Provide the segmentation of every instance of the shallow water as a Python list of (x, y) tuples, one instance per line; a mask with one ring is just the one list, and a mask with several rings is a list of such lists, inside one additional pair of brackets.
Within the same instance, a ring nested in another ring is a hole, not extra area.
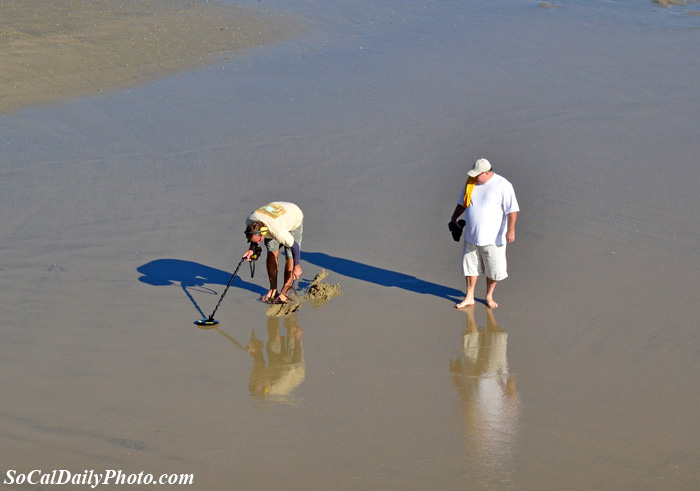
[[(556, 2), (557, 8), (541, 8), (538, 2), (342, 2), (266, 2), (259, 6), (267, 13), (299, 16), (303, 30), (292, 40), (249, 50), (233, 59), (219, 58), (205, 68), (113, 92), (20, 111), (0, 119), (2, 191), (0, 205), (3, 298), (0, 355), (2, 469), (122, 470), (126, 473), (193, 473), (196, 489), (328, 489), (695, 489), (700, 481), (697, 420), (698, 286), (699, 242), (697, 140), (698, 21), (696, 4), (665, 8), (649, 1)], [(483, 155), (514, 184), (521, 208), (515, 243), (509, 246), (509, 278), (497, 287), (498, 309), (453, 310), (465, 286), (458, 269), (459, 248), (445, 227), (469, 164)], [(261, 263), (253, 279), (244, 267), (217, 312), (217, 329), (199, 329), (192, 323), (212, 311), (245, 247), (241, 225), (251, 210), (275, 198), (297, 202), (306, 214), (301, 289), (323, 268), (344, 293), (317, 308), (305, 307), (289, 318), (268, 318), (257, 299), (266, 286)]]

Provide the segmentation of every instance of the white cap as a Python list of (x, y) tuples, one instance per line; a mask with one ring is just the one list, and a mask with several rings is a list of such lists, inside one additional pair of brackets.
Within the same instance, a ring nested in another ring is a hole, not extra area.
[(474, 164), (472, 168), (467, 174), (471, 177), (475, 177), (484, 172), (491, 170), (491, 165), (489, 161), (483, 158), (479, 158)]

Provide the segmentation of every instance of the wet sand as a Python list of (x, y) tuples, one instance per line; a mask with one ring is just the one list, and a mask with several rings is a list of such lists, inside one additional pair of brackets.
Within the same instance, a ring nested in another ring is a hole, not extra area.
[[(119, 469), (128, 474), (194, 474), (196, 489), (437, 489), (695, 489), (700, 479), (697, 382), (700, 238), (696, 82), (697, 18), (678, 8), (605, 2), (548, 8), (512, 1), (502, 6), (433, 2), (347, 3), (329, 6), (264, 1), (260, 15), (302, 18), (305, 31), (271, 44), (218, 55), (199, 67), (102, 93), (36, 106), (24, 101), (0, 118), (0, 250), (1, 264), (0, 422), (2, 471)], [(508, 257), (510, 277), (496, 288), (497, 310), (452, 308), (465, 292), (459, 269), (459, 248), (446, 227), (470, 163), (484, 156), (513, 183), (522, 209)], [(324, 269), (344, 294), (284, 317), (267, 316), (259, 297), (267, 288), (262, 262), (252, 277), (244, 266), (217, 312), (218, 327), (202, 330), (192, 323), (212, 312), (246, 246), (241, 226), (252, 209), (275, 199), (297, 202), (305, 213), (301, 289)]]
[(130, 0), (72, 0), (57, 2), (42, 0), (3, 1), (0, 23), (0, 55), (2, 59), (0, 74), (0, 115), (26, 106), (59, 101), (67, 98), (132, 86), (175, 72), (205, 65), (218, 57), (243, 48), (268, 44), (289, 36), (292, 25), (291, 19), (272, 18), (250, 8), (219, 2), (202, 2), (184, 0), (145, 2)]

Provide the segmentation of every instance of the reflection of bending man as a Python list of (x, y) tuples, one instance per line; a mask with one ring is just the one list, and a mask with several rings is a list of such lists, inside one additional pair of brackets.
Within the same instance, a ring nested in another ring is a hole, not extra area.
[[(514, 452), (518, 429), (519, 409), (519, 401), (514, 378), (509, 374), (506, 354), (507, 344), (507, 333), (500, 329), (494, 317), (492, 309), (486, 309), (487, 325), (485, 329), (479, 329), (474, 317), (474, 305), (463, 309), (467, 316), (467, 326), (463, 336), (463, 357), (450, 362), (450, 372), (452, 380), (459, 393), (464, 413), (464, 424), (469, 448), (474, 450), (480, 467), (495, 472), (501, 472), (509, 470)], [(496, 478), (495, 473), (489, 476)]]
[[(249, 389), (252, 397), (273, 399), (287, 402), (291, 393), (305, 378), (305, 363), (301, 338), (304, 331), (297, 324), (296, 313), (283, 318), (283, 324), (286, 330), (286, 335), (281, 335), (279, 328), (280, 317), (269, 317), (267, 322), (268, 340), (266, 344), (256, 338), (254, 331), (247, 349), (254, 359), (249, 384)], [(264, 358), (267, 353), (267, 364)]]

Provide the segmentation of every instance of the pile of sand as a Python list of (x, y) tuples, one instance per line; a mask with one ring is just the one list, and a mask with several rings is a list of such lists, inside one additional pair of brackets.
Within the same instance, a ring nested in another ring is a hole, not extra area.
[(343, 295), (338, 284), (331, 285), (326, 283), (321, 283), (328, 275), (324, 268), (320, 273), (317, 274), (307, 290), (305, 297), (310, 301), (315, 302), (325, 302), (338, 295)]
[(269, 316), (279, 317), (288, 315), (298, 310), (306, 303), (310, 303), (315, 307), (330, 300), (334, 297), (342, 295), (339, 284), (329, 284), (321, 282), (329, 275), (324, 269), (316, 275), (310, 284), (303, 296), (296, 296), (290, 299), (287, 303), (280, 305), (271, 305), (265, 313)]

